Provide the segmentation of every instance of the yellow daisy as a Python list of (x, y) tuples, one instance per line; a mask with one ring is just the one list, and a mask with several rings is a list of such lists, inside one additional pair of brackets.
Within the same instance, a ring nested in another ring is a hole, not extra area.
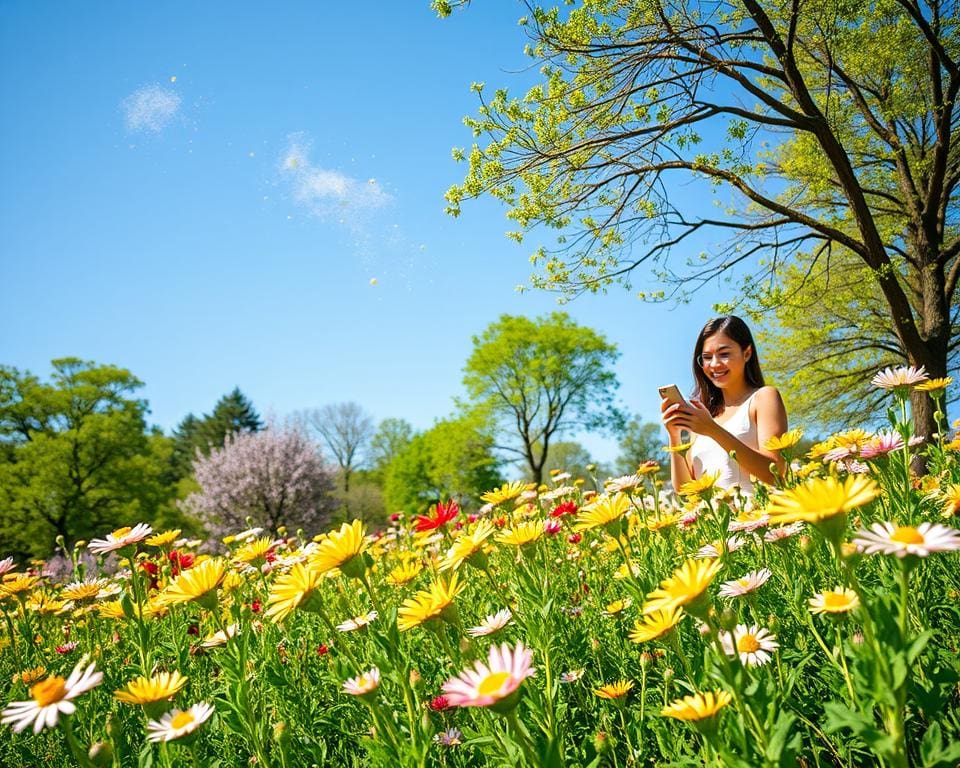
[(686, 443), (681, 443), (675, 446), (664, 446), (663, 451), (670, 453), (684, 453), (692, 447), (692, 442), (684, 442)]
[(632, 681), (622, 679), (612, 683), (606, 684), (594, 690), (595, 695), (600, 698), (611, 700), (616, 700), (625, 697), (635, 684)]
[(611, 602), (605, 607), (605, 611), (608, 615), (615, 616), (621, 613), (632, 605), (632, 599), (628, 597), (627, 598), (619, 599)]
[(72, 600), (78, 602), (89, 602), (95, 600), (108, 582), (106, 579), (93, 579), (81, 581), (73, 582), (64, 586), (61, 592), (61, 597), (66, 600)]
[(849, 475), (843, 481), (833, 477), (811, 479), (802, 484), (771, 496), (766, 509), (774, 524), (797, 522), (817, 523), (869, 503), (880, 494), (880, 486), (871, 478), (860, 475)]
[(845, 613), (857, 607), (860, 602), (856, 593), (852, 590), (839, 585), (835, 590), (826, 590), (816, 595), (808, 601), (809, 609), (813, 614), (836, 614)]
[(714, 717), (720, 710), (731, 702), (732, 696), (728, 691), (715, 691), (701, 692), (675, 700), (661, 710), (661, 714), (666, 717), (692, 722), (705, 720)]
[(684, 496), (700, 496), (709, 495), (719, 478), (719, 473), (713, 474), (706, 474), (701, 477), (682, 484), (678, 490), (679, 495)]
[(0, 586), (0, 596), (20, 596), (29, 591), (37, 584), (38, 578), (19, 573), (7, 574)]
[(180, 529), (173, 529), (149, 537), (144, 541), (148, 545), (156, 547), (164, 547), (170, 545), (180, 537), (182, 530)]
[(790, 448), (798, 444), (802, 437), (802, 430), (798, 428), (789, 431), (781, 435), (772, 437), (766, 440), (763, 446), (765, 450), (772, 451), (782, 451)]
[(316, 591), (324, 579), (324, 573), (310, 564), (295, 563), (288, 572), (280, 575), (273, 581), (268, 598), (268, 606), (264, 615), (279, 623), (298, 607), (311, 611), (320, 610), (319, 595)]
[(124, 688), (115, 692), (115, 698), (126, 703), (143, 705), (170, 700), (186, 685), (188, 678), (181, 675), (179, 671), (175, 670), (171, 672), (160, 672), (151, 677), (142, 676), (133, 680)]
[(504, 530), (495, 536), (496, 540), (500, 543), (515, 546), (525, 546), (534, 542), (541, 538), (544, 532), (543, 523), (537, 520), (514, 523), (511, 528)]
[[(495, 531), (494, 525), (488, 519), (482, 519), (468, 531), (461, 534), (454, 542), (439, 564), (439, 570), (443, 571), (451, 569), (457, 569), (465, 561), (482, 560), (482, 554), (486, 541)], [(481, 567), (484, 563), (478, 562)]]
[(648, 596), (642, 612), (648, 614), (663, 610), (671, 610), (681, 606), (688, 606), (688, 612), (692, 608), (696, 613), (698, 599), (705, 591), (722, 566), (719, 560), (705, 559), (692, 559), (687, 561), (668, 578), (662, 581), (659, 588), (651, 592)]
[(393, 586), (400, 586), (413, 580), (423, 569), (423, 563), (416, 559), (409, 559), (394, 568), (387, 577), (386, 581)]
[(262, 537), (251, 540), (235, 551), (232, 555), (232, 559), (238, 563), (248, 564), (255, 567), (259, 567), (265, 563), (268, 555), (275, 543), (269, 538)]
[(180, 573), (164, 590), (159, 597), (159, 602), (165, 606), (196, 601), (206, 608), (211, 610), (216, 604), (216, 592), (223, 581), (226, 574), (226, 561), (220, 557), (207, 559)]
[(947, 375), (946, 377), (930, 379), (919, 384), (914, 387), (915, 391), (934, 392), (941, 392), (951, 385), (953, 382), (953, 378)]
[(436, 619), (442, 619), (455, 622), (457, 617), (453, 599), (464, 589), (465, 585), (458, 582), (458, 574), (454, 573), (449, 582), (445, 582), (441, 579), (431, 584), (427, 590), (420, 590), (411, 598), (404, 600), (398, 611), (398, 627), (399, 631), (405, 631), (428, 621)]
[(606, 526), (619, 521), (631, 507), (630, 499), (626, 494), (617, 493), (612, 496), (605, 495), (600, 497), (588, 506), (580, 510), (577, 516), (574, 529), (578, 531), (588, 530), (600, 526)]
[(941, 513), (943, 517), (950, 517), (960, 515), (960, 484), (952, 484), (942, 489), (938, 495), (942, 502)]
[(653, 611), (635, 622), (634, 626), (629, 635), (631, 642), (642, 643), (657, 639), (665, 635), (677, 625), (683, 616), (683, 611), (679, 606), (671, 609)]
[(338, 531), (332, 532), (319, 544), (317, 549), (310, 559), (311, 566), (322, 574), (337, 567), (348, 576), (361, 575), (365, 567), (361, 556), (368, 546), (362, 522), (357, 519), (349, 523), (343, 523)]
[(535, 489), (537, 484), (515, 481), (511, 483), (506, 483), (502, 486), (487, 492), (481, 495), (481, 499), (486, 502), (495, 506), (498, 506), (519, 496), (525, 491)]

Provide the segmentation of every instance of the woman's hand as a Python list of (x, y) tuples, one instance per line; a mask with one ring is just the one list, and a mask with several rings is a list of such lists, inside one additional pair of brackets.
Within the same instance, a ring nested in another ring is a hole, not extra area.
[(661, 403), (662, 418), (664, 425), (672, 439), (679, 438), (680, 430), (685, 430), (699, 435), (710, 436), (715, 432), (717, 425), (709, 411), (699, 400), (693, 399), (688, 403), (671, 403), (665, 399)]

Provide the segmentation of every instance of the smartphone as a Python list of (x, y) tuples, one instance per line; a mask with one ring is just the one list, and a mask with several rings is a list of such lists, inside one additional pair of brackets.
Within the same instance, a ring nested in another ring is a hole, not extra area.
[(685, 403), (685, 399), (678, 388), (675, 384), (670, 384), (670, 385), (659, 387), (658, 390), (661, 397), (666, 399), (672, 403)]

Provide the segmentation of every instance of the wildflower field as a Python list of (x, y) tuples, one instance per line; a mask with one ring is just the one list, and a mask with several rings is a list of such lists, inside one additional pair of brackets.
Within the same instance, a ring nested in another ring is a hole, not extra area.
[[(240, 530), (215, 546), (135, 524), (69, 550), (73, 572), (56, 579), (39, 563), (0, 562), (2, 718), (0, 764), (7, 766), (267, 766), (669, 765), (954, 767), (960, 763), (960, 442), (940, 414), (940, 434), (917, 445), (908, 416), (909, 371), (890, 371), (876, 382), (891, 391), (887, 429), (838, 433), (797, 456), (798, 430), (777, 439), (790, 468), (780, 484), (747, 500), (702, 478), (667, 496), (655, 461), (607, 482), (555, 474), (547, 486), (511, 483), (486, 494), (479, 512), (466, 514), (455, 501), (438, 504), (425, 516), (395, 514), (390, 527), (375, 533), (356, 521), (327, 532)], [(941, 408), (945, 382), (919, 382)], [(911, 474), (911, 454), (925, 458), (925, 474)]]

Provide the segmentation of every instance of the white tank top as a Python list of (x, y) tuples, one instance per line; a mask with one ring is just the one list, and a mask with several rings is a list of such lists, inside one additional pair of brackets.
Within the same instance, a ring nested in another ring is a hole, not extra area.
[[(689, 454), (694, 477), (699, 478), (707, 474), (719, 474), (717, 487), (728, 488), (738, 485), (743, 493), (752, 495), (753, 485), (749, 473), (741, 468), (740, 464), (730, 458), (727, 452), (711, 438), (697, 434), (694, 438)], [(746, 445), (756, 450), (759, 450), (757, 426), (750, 418), (750, 404), (757, 391), (755, 391), (743, 403), (736, 407), (736, 413), (721, 425), (728, 432)]]

